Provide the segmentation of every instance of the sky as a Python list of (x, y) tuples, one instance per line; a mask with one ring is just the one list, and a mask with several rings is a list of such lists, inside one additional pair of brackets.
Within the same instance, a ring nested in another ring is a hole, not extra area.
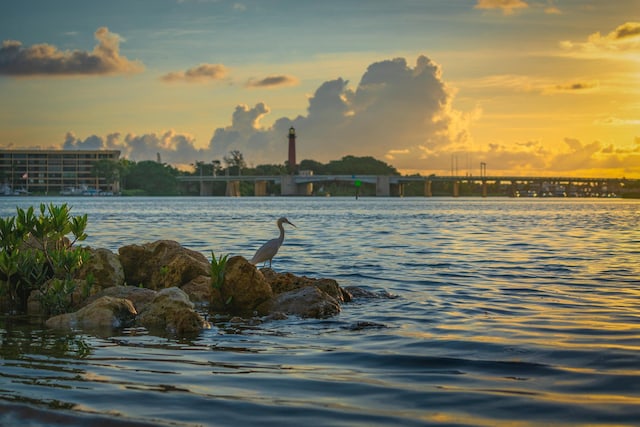
[(487, 175), (640, 178), (640, 0), (180, 0), (2, 0), (0, 18), (0, 149), (115, 149), (132, 161), (157, 160), (188, 170), (194, 162), (220, 160), (239, 149), (248, 165), (283, 164), (287, 158), (289, 126), (296, 127), (298, 158), (327, 162), (347, 155), (376, 157), (406, 174), (478, 175), (484, 162)]

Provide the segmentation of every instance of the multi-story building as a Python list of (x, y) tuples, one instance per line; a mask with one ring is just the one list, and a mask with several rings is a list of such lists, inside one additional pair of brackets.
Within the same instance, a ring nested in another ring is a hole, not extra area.
[(6, 191), (15, 191), (53, 195), (69, 193), (77, 194), (88, 193), (110, 192), (115, 193), (119, 191), (119, 184), (116, 178), (108, 179), (96, 172), (94, 165), (101, 160), (119, 161), (120, 151), (114, 150), (5, 150), (0, 150), (0, 186)]

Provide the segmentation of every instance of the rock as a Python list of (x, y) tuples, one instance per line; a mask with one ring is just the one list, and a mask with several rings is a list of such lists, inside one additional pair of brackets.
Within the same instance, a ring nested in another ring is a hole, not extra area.
[(346, 302), (350, 301), (350, 295), (342, 290), (342, 289), (335, 280), (326, 278), (321, 279), (309, 278), (305, 276), (296, 276), (291, 273), (278, 273), (269, 268), (264, 268), (260, 270), (271, 287), (274, 294), (278, 294), (308, 286), (312, 286), (316, 287), (340, 302)]
[[(262, 274), (256, 268), (244, 258), (240, 256), (235, 256), (228, 259), (225, 270), (224, 279), (223, 283), (220, 289), (220, 296), (227, 312), (236, 315), (244, 316), (253, 314), (261, 304), (269, 300), (272, 296), (272, 290)], [(212, 300), (212, 306), (221, 303)]]
[(90, 295), (94, 295), (102, 290), (110, 287), (123, 285), (125, 280), (124, 269), (117, 255), (107, 249), (101, 248), (96, 249), (86, 248), (91, 255), (89, 259), (80, 269), (76, 274), (76, 278), (86, 280), (91, 284)]
[(208, 276), (199, 276), (180, 287), (189, 297), (192, 302), (210, 302), (212, 293), (211, 284), (211, 278)]
[(157, 292), (149, 289), (131, 286), (112, 286), (114, 287), (107, 288), (89, 298), (85, 303), (85, 306), (104, 296), (115, 298), (120, 298), (130, 300), (138, 313), (142, 312), (151, 302), (156, 296)]
[(133, 322), (137, 313), (132, 303), (127, 299), (104, 296), (94, 301), (76, 312), (59, 315), (49, 318), (46, 322), (46, 327), (57, 329), (72, 329), (79, 328), (87, 330), (105, 330), (130, 326)]
[(351, 286), (343, 289), (343, 291), (351, 296), (351, 298), (362, 298), (375, 299), (379, 298), (386, 299), (394, 299), (398, 297), (385, 291), (375, 292), (358, 287)]
[(126, 283), (135, 286), (141, 285), (147, 288), (157, 290), (176, 286), (181, 287), (199, 276), (210, 276), (210, 264), (206, 257), (200, 253), (183, 247), (175, 241), (161, 240), (155, 242), (138, 245), (128, 245), (119, 249), (119, 257), (123, 267)]
[(173, 287), (160, 290), (151, 302), (140, 314), (137, 320), (139, 325), (143, 326), (151, 331), (155, 330), (159, 330), (172, 333), (183, 334), (198, 332), (203, 328), (208, 327), (208, 323), (194, 310), (194, 306), (185, 292), (176, 287)]
[(340, 304), (336, 299), (314, 286), (308, 286), (282, 293), (274, 297), (268, 304), (270, 312), (279, 312), (306, 318), (326, 318), (341, 313)]

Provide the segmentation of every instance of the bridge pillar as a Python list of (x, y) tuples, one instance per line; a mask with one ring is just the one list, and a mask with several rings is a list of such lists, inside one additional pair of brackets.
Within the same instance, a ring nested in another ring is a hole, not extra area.
[(267, 181), (256, 181), (254, 184), (254, 195), (257, 196), (266, 196), (267, 194)]
[(391, 196), (404, 197), (404, 184), (400, 183), (396, 184), (390, 184), (390, 194)]
[(390, 180), (389, 176), (377, 176), (376, 185), (376, 196), (385, 197), (391, 196), (390, 195)]
[(459, 188), (460, 182), (458, 181), (454, 181), (453, 184), (453, 197), (459, 197)]
[(424, 196), (427, 197), (431, 197), (433, 196), (432, 191), (432, 182), (431, 180), (427, 180), (425, 181)]
[(483, 180), (482, 183), (482, 197), (487, 197), (487, 184), (486, 180)]
[(239, 197), (240, 195), (240, 181), (228, 181), (226, 187), (226, 193), (225, 195), (229, 197)]
[(213, 194), (213, 184), (212, 182), (200, 181), (200, 196), (212, 196)]
[(293, 196), (297, 195), (297, 190), (295, 180), (293, 175), (283, 175), (281, 178), (281, 195), (286, 196)]

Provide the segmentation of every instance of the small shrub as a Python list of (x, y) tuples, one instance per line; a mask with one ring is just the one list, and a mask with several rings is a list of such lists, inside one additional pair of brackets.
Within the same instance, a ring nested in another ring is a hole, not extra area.
[[(85, 249), (74, 247), (75, 243), (86, 239), (87, 215), (71, 216), (69, 207), (65, 204), (60, 206), (40, 204), (38, 215), (32, 206), (27, 209), (18, 208), (16, 217), (0, 218), (0, 295), (8, 297), (11, 312), (26, 312), (27, 299), (33, 290), (39, 291), (39, 298), (46, 313), (57, 313), (68, 309), (71, 294), (75, 286), (73, 279), (75, 272), (88, 260), (89, 254)], [(62, 299), (69, 302), (62, 305)]]

